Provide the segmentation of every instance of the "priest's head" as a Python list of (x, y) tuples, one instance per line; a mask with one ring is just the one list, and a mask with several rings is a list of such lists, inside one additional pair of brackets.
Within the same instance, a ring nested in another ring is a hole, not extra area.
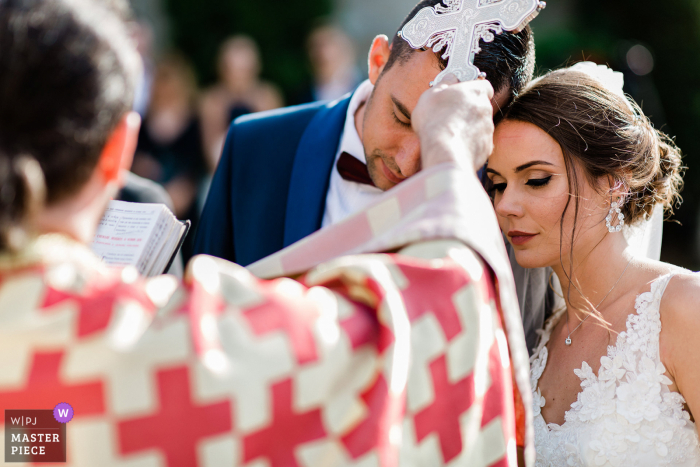
[[(436, 53), (431, 50), (415, 50), (396, 34), (391, 44), (386, 36), (379, 36), (374, 40), (369, 53), (369, 79), (375, 86), (369, 99), (356, 115), (356, 125), (363, 143), (369, 173), (375, 185), (385, 191), (420, 170), (420, 143), (411, 125), (411, 114), (419, 99), (439, 73), (447, 67), (447, 60), (442, 57), (444, 50)], [(512, 99), (532, 78), (535, 60), (533, 35), (529, 26), (517, 34), (506, 32), (496, 36), (493, 42), (480, 42), (481, 52), (475, 56), (474, 64), (486, 74), (495, 91), (492, 103), (496, 119)], [(440, 0), (421, 0), (399, 27), (398, 32), (423, 8), (442, 4)]]
[(109, 200), (119, 188), (121, 169), (129, 167), (139, 129), (139, 118), (131, 110), (141, 64), (119, 10), (119, 0), (3, 0), (0, 6), (0, 250), (20, 249), (28, 230), (62, 233), (89, 242)]

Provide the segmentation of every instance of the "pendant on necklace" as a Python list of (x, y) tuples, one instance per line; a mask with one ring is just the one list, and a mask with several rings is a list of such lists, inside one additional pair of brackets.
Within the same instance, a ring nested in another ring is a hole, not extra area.
[(572, 344), (572, 340), (571, 340), (570, 336), (566, 338), (565, 343), (568, 347), (569, 346)]

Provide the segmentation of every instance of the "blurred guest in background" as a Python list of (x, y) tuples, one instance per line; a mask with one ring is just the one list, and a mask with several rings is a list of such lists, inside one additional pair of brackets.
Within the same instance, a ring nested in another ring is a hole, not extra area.
[(137, 49), (142, 59), (143, 65), (140, 79), (137, 86), (134, 98), (134, 110), (144, 118), (147, 113), (151, 95), (151, 87), (153, 83), (154, 75), (154, 67), (152, 51), (153, 45), (153, 28), (147, 21), (134, 21), (130, 23), (131, 34), (136, 43)]
[[(196, 105), (197, 93), (195, 76), (190, 64), (180, 55), (172, 54), (159, 61), (155, 72), (150, 105), (139, 134), (137, 150), (132, 168), (135, 174), (162, 184), (172, 200), (175, 215), (181, 219), (190, 219), (195, 225), (198, 218), (198, 210), (196, 200), (200, 185), (207, 171), (203, 151), (200, 123), (196, 114)], [(189, 256), (190, 248), (187, 244), (182, 247), (186, 260)]]
[(324, 24), (313, 30), (308, 39), (307, 46), (309, 57), (313, 71), (313, 82), (309, 89), (301, 97), (300, 102), (306, 102), (334, 100), (354, 90), (362, 80), (360, 73), (356, 66), (356, 50), (351, 38), (342, 30), (331, 24)]
[(274, 109), (283, 106), (282, 94), (274, 85), (260, 80), (261, 62), (259, 50), (256, 44), (251, 38), (244, 36), (234, 36), (223, 43), (220, 49), (218, 61), (218, 68), (220, 81), (204, 94), (201, 109), (205, 149), (211, 172), (216, 168), (228, 126), (235, 118), (250, 113)]

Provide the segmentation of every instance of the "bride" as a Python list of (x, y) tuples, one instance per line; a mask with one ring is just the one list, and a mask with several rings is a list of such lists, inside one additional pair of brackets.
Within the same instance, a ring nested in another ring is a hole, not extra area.
[(693, 414), (700, 414), (700, 276), (671, 265), (635, 256), (622, 231), (649, 218), (655, 209), (670, 210), (678, 200), (682, 182), (680, 152), (668, 137), (654, 129), (641, 111), (622, 94), (621, 75), (589, 63), (550, 73), (537, 81), (516, 99), (494, 131), (495, 149), (487, 168), (500, 227), (514, 248), (517, 262), (525, 268), (552, 267), (561, 284), (566, 306), (549, 320), (531, 362), (531, 379), (534, 392), (537, 462), (539, 466), (700, 466), (700, 450)]

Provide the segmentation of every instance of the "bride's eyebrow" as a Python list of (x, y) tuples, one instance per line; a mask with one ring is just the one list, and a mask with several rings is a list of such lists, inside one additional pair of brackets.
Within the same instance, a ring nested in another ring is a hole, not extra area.
[(529, 162), (517, 167), (514, 171), (515, 173), (519, 173), (533, 166), (540, 165), (542, 165), (553, 166), (554, 164), (545, 161), (539, 160), (535, 160), (537, 161), (533, 161)]
[[(538, 160), (529, 162), (517, 167), (514, 171), (515, 173), (519, 173), (529, 168), (538, 165), (542, 165), (553, 166), (555, 165), (551, 163), (546, 161)], [(486, 173), (495, 175), (502, 176), (500, 173), (490, 168), (486, 168)]]

